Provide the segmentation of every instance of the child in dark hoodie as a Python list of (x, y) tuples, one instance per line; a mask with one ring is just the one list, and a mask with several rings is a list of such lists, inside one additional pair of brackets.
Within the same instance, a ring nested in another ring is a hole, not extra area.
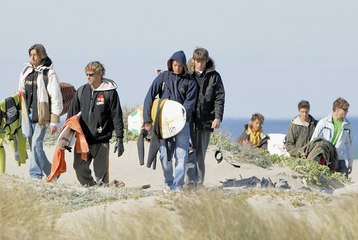
[[(189, 125), (190, 119), (196, 103), (197, 90), (196, 81), (187, 73), (186, 58), (184, 51), (176, 51), (169, 59), (167, 63), (168, 69), (168, 86), (163, 87), (163, 72), (155, 78), (146, 95), (144, 103), (143, 115), (146, 131), (150, 132), (151, 124), (151, 110), (154, 100), (157, 95), (162, 99), (166, 98), (167, 99), (176, 101), (182, 104), (185, 108), (187, 121), (184, 127), (177, 135), (166, 141), (160, 140), (159, 150), (164, 176), (164, 183), (166, 188), (175, 191), (180, 191), (184, 185), (185, 167), (188, 156), (190, 132)], [(175, 173), (173, 176), (173, 170), (172, 157), (175, 157)]]

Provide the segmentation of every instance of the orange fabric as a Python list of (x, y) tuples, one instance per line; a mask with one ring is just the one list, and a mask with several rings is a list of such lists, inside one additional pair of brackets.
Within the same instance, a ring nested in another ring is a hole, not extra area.
[(76, 131), (75, 137), (76, 137), (75, 151), (78, 153), (81, 153), (81, 156), (83, 160), (87, 160), (87, 153), (89, 152), (89, 148), (84, 134), (82, 130), (80, 125), (79, 118), (77, 115), (74, 115), (66, 121), (64, 125), (69, 127), (73, 130)]
[[(64, 126), (67, 126), (76, 132), (75, 136), (76, 138), (75, 150), (77, 153), (81, 153), (81, 158), (86, 161), (87, 161), (87, 153), (89, 152), (89, 148), (84, 134), (82, 130), (80, 125), (79, 118), (77, 115), (75, 115), (65, 121)], [(52, 163), (51, 172), (49, 176), (47, 181), (50, 182), (55, 178), (66, 171), (66, 167), (65, 156), (64, 150), (60, 150), (56, 145), (56, 147)]]
[(66, 172), (66, 168), (65, 155), (64, 150), (60, 150), (56, 145), (56, 148), (54, 154), (51, 168), (51, 172), (49, 176), (48, 177), (47, 181), (50, 182), (61, 174), (65, 172)]

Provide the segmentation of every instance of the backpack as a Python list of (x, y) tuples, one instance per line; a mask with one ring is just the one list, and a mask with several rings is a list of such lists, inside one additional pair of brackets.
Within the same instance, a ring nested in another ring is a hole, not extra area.
[[(62, 97), (63, 109), (60, 115), (61, 116), (65, 115), (68, 111), (73, 98), (76, 92), (76, 90), (74, 86), (68, 83), (64, 82), (60, 82), (59, 84), (61, 92)], [(48, 81), (48, 69), (45, 69), (43, 72), (43, 79), (46, 87), (47, 89)]]

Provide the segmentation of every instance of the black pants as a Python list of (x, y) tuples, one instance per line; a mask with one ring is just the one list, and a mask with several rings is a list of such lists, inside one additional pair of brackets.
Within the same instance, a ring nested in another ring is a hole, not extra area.
[[(74, 152), (74, 162), (73, 166), (76, 172), (77, 178), (82, 185), (87, 186), (92, 186), (96, 184), (100, 185), (109, 183), (109, 143), (101, 143), (99, 144), (89, 145), (89, 152), (87, 155), (87, 161), (83, 160), (80, 153)], [(93, 159), (93, 168), (95, 175), (95, 181), (93, 178), (91, 173), (90, 166)]]

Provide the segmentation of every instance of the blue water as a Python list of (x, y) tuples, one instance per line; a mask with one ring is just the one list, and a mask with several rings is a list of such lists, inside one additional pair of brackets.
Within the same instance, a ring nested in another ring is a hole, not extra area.
[[(286, 134), (291, 121), (291, 119), (267, 119), (264, 123), (263, 128), (265, 133), (281, 133)], [(232, 119), (228, 118), (230, 119), (224, 119), (224, 120), (221, 127), (223, 131), (227, 131), (231, 134), (233, 139), (235, 139), (241, 134), (244, 129), (244, 125), (248, 123), (248, 119)], [(355, 159), (358, 159), (358, 127), (356, 130), (354, 126), (358, 126), (358, 118), (349, 118), (348, 119), (352, 125), (353, 131), (353, 148)]]

